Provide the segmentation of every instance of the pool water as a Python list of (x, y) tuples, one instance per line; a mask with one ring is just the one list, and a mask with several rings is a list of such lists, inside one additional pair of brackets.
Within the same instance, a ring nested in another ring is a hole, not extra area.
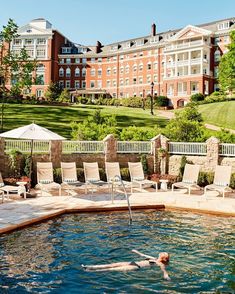
[[(82, 214), (66, 215), (35, 226), (0, 237), (0, 293), (140, 293), (235, 293), (235, 219), (180, 212), (164, 211), (133, 212), (133, 224), (128, 226), (128, 214), (124, 212), (105, 214)], [(152, 267), (126, 272), (89, 272), (82, 269), (81, 264), (99, 264), (122, 261), (142, 260), (139, 256), (131, 252), (131, 248), (156, 257), (160, 251), (165, 251), (171, 253), (171, 260), (167, 269), (172, 281), (164, 280), (161, 271), (158, 267)]]

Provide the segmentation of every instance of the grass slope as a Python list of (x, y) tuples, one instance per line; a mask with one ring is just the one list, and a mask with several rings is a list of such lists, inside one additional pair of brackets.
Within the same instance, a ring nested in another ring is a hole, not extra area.
[(202, 113), (202, 116), (205, 122), (211, 124), (224, 128), (235, 129), (235, 101), (227, 101), (225, 102), (212, 103), (208, 104), (200, 105), (199, 108), (200, 113)]
[(106, 115), (116, 115), (119, 129), (125, 127), (132, 125), (141, 126), (148, 126), (150, 127), (156, 125), (162, 127), (166, 126), (167, 120), (165, 119), (150, 115), (150, 111), (146, 110), (123, 107), (99, 106), (52, 106), (12, 104), (7, 104), (4, 113), (4, 131), (5, 131), (34, 122), (51, 130), (69, 139), (71, 138), (71, 132), (70, 123), (73, 121), (81, 122), (94, 112), (96, 108), (102, 109), (102, 113)]

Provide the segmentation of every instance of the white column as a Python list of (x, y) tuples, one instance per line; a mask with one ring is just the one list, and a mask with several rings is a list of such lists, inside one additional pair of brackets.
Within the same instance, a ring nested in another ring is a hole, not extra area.
[(188, 75), (191, 75), (191, 51), (189, 51), (188, 54), (188, 61), (189, 59), (188, 64)]
[(178, 76), (178, 55), (176, 52), (175, 57), (175, 76)]
[(34, 44), (33, 48), (34, 52), (33, 54), (33, 58), (36, 58), (36, 43), (37, 39), (35, 37), (33, 40)]
[(203, 58), (204, 53), (203, 55), (203, 49), (200, 50), (201, 54), (201, 58), (200, 71), (201, 76), (203, 73), (203, 62), (204, 56)]

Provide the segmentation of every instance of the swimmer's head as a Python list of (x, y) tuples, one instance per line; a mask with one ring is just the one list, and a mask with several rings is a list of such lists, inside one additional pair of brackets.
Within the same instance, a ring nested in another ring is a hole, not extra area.
[(159, 261), (165, 264), (167, 264), (168, 263), (170, 259), (170, 255), (166, 252), (162, 252), (160, 253), (159, 254), (159, 258), (158, 256)]

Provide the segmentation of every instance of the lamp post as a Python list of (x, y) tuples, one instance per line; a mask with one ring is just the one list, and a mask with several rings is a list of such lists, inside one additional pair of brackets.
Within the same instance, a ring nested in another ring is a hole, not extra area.
[(149, 85), (151, 86), (151, 90), (150, 105), (151, 115), (154, 115), (153, 108), (153, 94), (154, 82), (153, 82)]
[(145, 110), (145, 89), (143, 89), (143, 94), (142, 105), (142, 109)]

